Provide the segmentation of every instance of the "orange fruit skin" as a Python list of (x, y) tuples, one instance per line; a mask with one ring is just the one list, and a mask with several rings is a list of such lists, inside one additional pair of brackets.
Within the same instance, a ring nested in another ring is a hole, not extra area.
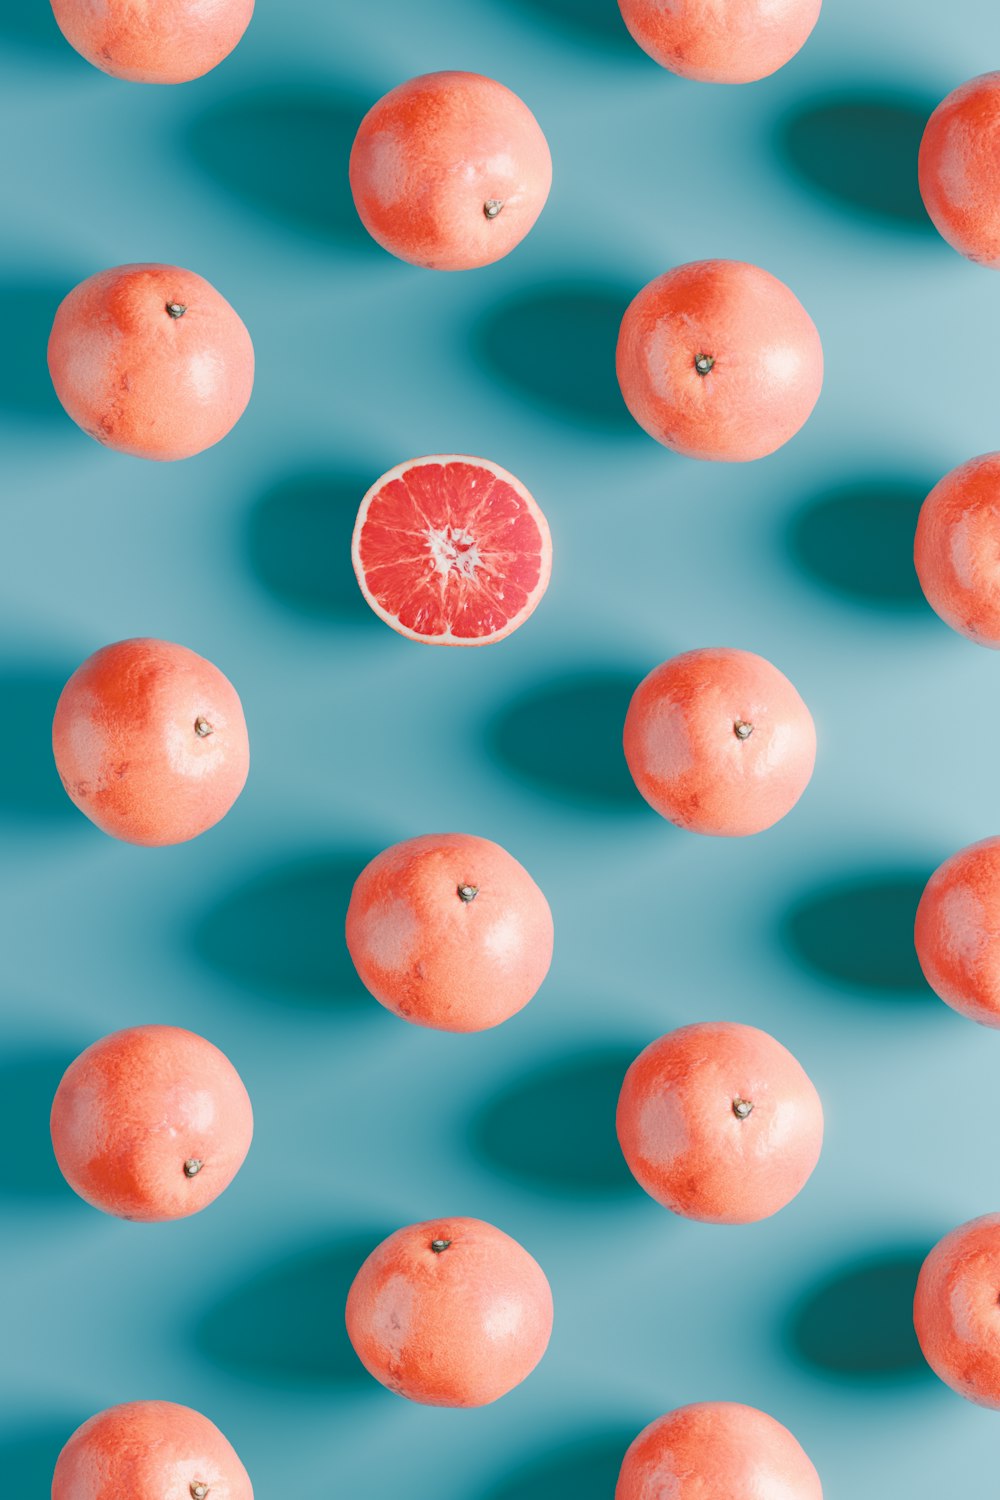
[(953, 91), (934, 110), (925, 128), (918, 155), (918, 176), (921, 195), (930, 218), (945, 241), (967, 259), (990, 268), (1000, 268), (1000, 72), (991, 72), (971, 79)]
[[(70, 1065), (59, 1084), (51, 1110), (51, 1134), (56, 1159), (67, 1182), (84, 1201), (112, 1216), (144, 1222), (158, 1222), (191, 1216), (216, 1199), (232, 1181), (248, 1153), (253, 1131), (252, 1105), (238, 1073), (220, 1050), (198, 1035), (173, 1026), (144, 1025), (112, 1033), (91, 1045)], [(186, 1174), (185, 1162), (201, 1162), (195, 1175)]]
[(192, 80), (210, 71), (234, 49), (250, 23), (255, 0), (155, 0), (100, 0), (51, 0), (54, 17), (69, 44), (97, 68), (120, 79), (149, 83), (174, 84)]
[[(222, 819), (241, 793), (249, 771), (249, 743), (241, 703), (229, 680), (211, 663), (183, 646), (147, 638), (134, 638), (101, 648), (85, 661), (69, 679), (57, 702), (51, 740), (57, 769), (69, 798), (99, 829), (123, 841), (148, 846), (176, 844), (195, 837)], [(198, 723), (212, 732), (198, 733)]]
[(944, 1236), (929, 1253), (919, 1273), (914, 1301), (914, 1326), (924, 1357), (939, 1378), (965, 1399), (987, 1408), (1000, 1409), (1000, 1341), (997, 1336), (999, 1313), (997, 1288), (1000, 1283), (1000, 1213), (990, 1213), (961, 1225)]
[(626, 1452), (615, 1493), (615, 1500), (734, 1500), (822, 1500), (822, 1486), (815, 1468), (793, 1435), (772, 1417), (752, 1407), (730, 1402), (706, 1402), (683, 1406), (656, 1419), (641, 1432)]
[[(85, 279), (64, 298), (56, 313), (48, 344), (48, 366), (57, 397), (73, 421), (98, 442), (122, 453), (159, 461), (173, 461), (193, 456), (220, 441), (238, 421), (250, 400), (254, 373), (254, 351), (248, 331), (230, 304), (202, 277), (178, 267), (153, 263), (118, 266)], [(187, 309), (179, 317), (170, 316), (168, 305)]]
[(914, 563), (923, 592), (936, 614), (956, 631), (979, 644), (994, 649), (1000, 648), (1000, 453), (993, 452), (970, 460), (948, 473), (927, 496), (919, 516), (914, 545)]
[(944, 861), (929, 879), (918, 905), (914, 928), (915, 947), (923, 974), (936, 994), (953, 1009), (980, 1024), (995, 1028), (1000, 1027), (1000, 837), (990, 837), (964, 848)]
[[(413, 1024), (454, 1032), (474, 1032), (496, 1026), (524, 1007), (537, 991), (549, 970), (553, 948), (553, 916), (542, 892), (521, 865), (500, 846), (484, 838), (461, 834), (420, 836), (389, 847), (368, 864), (355, 882), (346, 919), (346, 942), (362, 983), (382, 1005)], [(473, 899), (463, 900), (458, 888), (477, 891)]]
[[(817, 1091), (797, 1060), (769, 1034), (741, 1023), (716, 1022), (686, 1025), (652, 1042), (629, 1067), (617, 1107), (617, 1136), (629, 1167), (641, 1187), (659, 1203), (682, 1217), (715, 1223), (751, 1223), (771, 1216), (793, 1199), (804, 1186), (819, 1159), (823, 1135), (823, 1111)], [(753, 1105), (744, 1119), (737, 1116), (736, 1105), (743, 1107)]]
[[(551, 186), (552, 167), (548, 144), (532, 113), (516, 94), (492, 79), (472, 73), (450, 71), (422, 75), (397, 86), (375, 104), (361, 122), (350, 156), (350, 184), (358, 214), (371, 236), (392, 255), (420, 267), (461, 271), (498, 261), (520, 243), (540, 215)], [(484, 206), (494, 200), (504, 205), (494, 218), (487, 217)]]
[[(659, 814), (683, 829), (718, 836), (744, 836), (763, 831), (784, 817), (800, 798), (811, 777), (816, 755), (816, 734), (811, 715), (794, 687), (776, 667), (758, 655), (733, 648), (703, 648), (679, 654), (658, 666), (638, 685), (627, 711), (623, 740), (626, 761), (639, 792)], [(736, 729), (752, 725), (752, 733), (742, 739)]]
[(107, 1408), (81, 1425), (62, 1449), (55, 1468), (51, 1492), (52, 1500), (153, 1500), (190, 1500), (199, 1485), (207, 1486), (209, 1500), (254, 1500), (250, 1478), (230, 1443), (212, 1422), (191, 1408), (164, 1401), (138, 1401)]
[(660, 65), (679, 75), (696, 80), (730, 84), (752, 82), (773, 74), (800, 50), (812, 32), (821, 11), (821, 0), (724, 0), (673, 0), (665, 5), (662, 0), (618, 0), (622, 16), (634, 40)]
[[(548, 1345), (554, 1319), (550, 1286), (540, 1266), (519, 1243), (492, 1225), (473, 1218), (448, 1218), (413, 1224), (390, 1235), (365, 1260), (351, 1286), (345, 1309), (349, 1339), (366, 1369), (387, 1388), (412, 1401), (436, 1406), (473, 1407), (492, 1403), (526, 1378), (537, 1365)], [(451, 1243), (438, 1254), (430, 1247), (434, 1241)]]
[[(657, 441), (683, 455), (699, 459), (738, 462), (761, 458), (781, 447), (801, 429), (818, 401), (823, 379), (823, 351), (818, 331), (805, 309), (786, 285), (759, 267), (738, 261), (708, 260), (681, 265), (648, 282), (627, 308), (620, 327), (616, 358), (618, 380), (625, 403), (638, 424)], [(703, 356), (714, 361), (705, 374), (699, 374), (695, 361)]]

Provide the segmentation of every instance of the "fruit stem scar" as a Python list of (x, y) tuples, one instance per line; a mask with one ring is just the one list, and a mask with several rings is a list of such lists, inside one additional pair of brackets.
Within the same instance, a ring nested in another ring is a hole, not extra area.
[(430, 1247), (434, 1253), (439, 1254), (448, 1248), (452, 1243), (450, 1240), (436, 1239), (432, 1242)]
[(499, 215), (504, 205), (504, 200), (490, 199), (484, 203), (484, 213), (487, 219), (493, 219)]
[(698, 374), (705, 377), (712, 369), (715, 362), (714, 357), (702, 352), (696, 355), (694, 361), (694, 366)]
[(478, 894), (479, 888), (475, 886), (467, 884), (459, 884), (457, 888), (457, 894), (464, 903), (469, 903), (473, 901)]
[(209, 1486), (200, 1481), (193, 1481), (190, 1486), (190, 1493), (194, 1500), (205, 1500), (209, 1493)]
[(191, 1158), (185, 1161), (183, 1170), (185, 1175), (189, 1178), (193, 1178), (199, 1173), (203, 1166), (203, 1161), (195, 1158)]
[(196, 720), (194, 726), (195, 731), (198, 736), (203, 738), (213, 734), (213, 727), (203, 716), (199, 716)]
[(174, 302), (168, 302), (166, 305), (166, 310), (170, 317), (175, 320), (180, 318), (186, 313), (187, 309), (186, 305), (181, 304)]
[(745, 1120), (752, 1113), (754, 1106), (752, 1102), (741, 1098), (737, 1098), (733, 1100), (732, 1107), (734, 1115), (740, 1120)]
[(744, 741), (750, 737), (753, 732), (754, 726), (749, 722), (739, 719), (734, 722), (734, 732), (737, 738)]

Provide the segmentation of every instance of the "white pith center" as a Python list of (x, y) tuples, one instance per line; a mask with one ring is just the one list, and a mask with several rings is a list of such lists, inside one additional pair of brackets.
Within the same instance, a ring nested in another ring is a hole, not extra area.
[(468, 529), (449, 525), (440, 529), (428, 528), (427, 541), (433, 566), (436, 572), (445, 577), (452, 571), (466, 578), (473, 578), (481, 560), (476, 540)]

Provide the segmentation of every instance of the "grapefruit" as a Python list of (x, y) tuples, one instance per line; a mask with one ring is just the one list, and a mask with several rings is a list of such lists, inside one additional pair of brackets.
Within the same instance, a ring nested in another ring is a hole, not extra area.
[(919, 516), (914, 545), (914, 561), (921, 587), (933, 610), (953, 629), (979, 644), (995, 649), (1000, 648), (1000, 453), (994, 452), (969, 460), (946, 475), (926, 497)]
[(822, 0), (669, 0), (618, 0), (626, 27), (640, 47), (662, 66), (681, 76), (703, 81), (736, 84), (759, 80), (774, 73), (797, 53), (809, 37), (819, 17)]
[(489, 264), (506, 255), (523, 239), (540, 215), (551, 187), (552, 165), (547, 142), (535, 118), (518, 96), (498, 82), (474, 73), (450, 71), (418, 76), (394, 88), (372, 107), (361, 122), (350, 154), (350, 185), (358, 213), (369, 234), (394, 256), (421, 267), (458, 271)]
[(823, 1134), (823, 1111), (815, 1086), (792, 1054), (770, 1035), (746, 1024), (721, 1022), (687, 1024), (651, 1043), (630, 1066), (621, 1089), (616, 1120), (619, 1142), (630, 1169), (641, 1187), (659, 1203), (683, 1217), (715, 1223), (750, 1223), (769, 1217), (790, 1202), (804, 1186), (819, 1159)]
[(68, 1068), (56, 1091), (51, 1113), (51, 1135), (57, 1162), (70, 1187), (88, 1203), (106, 1213), (125, 1219), (152, 1222), (180, 1219), (200, 1211), (221, 1194), (234, 1178), (249, 1151), (253, 1130), (252, 1107), (236, 1068), (218, 1048), (198, 1035), (173, 1026), (143, 1025), (112, 1033), (89, 1046)]
[(111, 836), (137, 845), (159, 846), (188, 841), (223, 819), (242, 791), (249, 770), (249, 743), (241, 703), (231, 683), (213, 664), (182, 646), (145, 637), (116, 642), (95, 652), (71, 676), (60, 695), (53, 720), (52, 739), (56, 766), (68, 796), (93, 823)]
[(505, 849), (486, 839), (461, 833), (416, 837), (385, 849), (361, 872), (353, 888), (346, 919), (346, 944), (363, 984), (382, 1005), (413, 1024), (457, 1032), (479, 1031), (498, 1025), (524, 1007), (535, 994), (549, 970), (553, 948), (553, 923), (547, 900), (525, 869)]
[(548, 586), (551, 570), (551, 538), (545, 516), (525, 486), (509, 472), (489, 460), (459, 455), (432, 455), (397, 465), (376, 481), (363, 498), (353, 533), (352, 556), (357, 579), (368, 605), (391, 627), (409, 639), (437, 645), (481, 646), (511, 635), (533, 612)]
[(93, 439), (117, 451), (152, 460), (171, 461), (191, 457), (220, 441), (236, 424), (248, 404), (253, 386), (254, 352), (249, 333), (231, 305), (202, 276), (174, 266), (153, 263), (123, 265), (88, 277), (65, 296), (56, 313), (48, 344), (48, 364), (56, 395), (72, 420)]
[(655, 1420), (638, 1435), (624, 1456), (614, 1500), (755, 1500), (822, 1500), (822, 1486), (815, 1468), (793, 1435), (775, 1419), (755, 1408), (728, 1402), (704, 1402), (681, 1407)]
[(348, 1336), (364, 1367), (384, 1386), (409, 1400), (437, 1406), (476, 1407), (493, 1402), (524, 1380), (538, 1364), (549, 1342), (553, 1319), (552, 1293), (542, 1268), (518, 1242), (488, 1223), (472, 1218), (449, 1218), (413, 1224), (390, 1235), (365, 1260), (351, 1286), (345, 1309)]
[(1000, 268), (1000, 71), (974, 77), (950, 93), (932, 113), (923, 133), (918, 158), (918, 174), (921, 196), (929, 216), (945, 241), (970, 261), (992, 268)]
[(254, 1500), (251, 1481), (237, 1454), (218, 1428), (198, 1411), (170, 1402), (153, 1400), (132, 1402), (105, 1409), (81, 1425), (65, 1444), (56, 1462), (50, 1500), (167, 1500)]
[(788, 679), (767, 660), (751, 652), (730, 648), (703, 648), (683, 653), (657, 666), (637, 687), (627, 711), (623, 739), (626, 761), (639, 792), (658, 813), (681, 828), (718, 836), (742, 836), (764, 831), (785, 816), (798, 801), (812, 775), (816, 750), (816, 732), (808, 709)]
[(966, 847), (944, 861), (931, 876), (918, 903), (914, 929), (915, 950), (925, 978), (937, 995), (960, 1014), (989, 1027), (1000, 1028), (1000, 837), (993, 836)]
[(624, 401), (638, 424), (660, 443), (686, 456), (705, 460), (748, 461), (768, 455), (790, 440), (804, 425), (819, 398), (823, 376), (823, 354), (819, 334), (804, 307), (785, 284), (758, 266), (731, 260), (708, 260), (682, 265), (654, 279), (636, 295), (623, 316), (617, 346), (617, 374)]
[(68, 43), (94, 66), (117, 78), (148, 83), (172, 84), (193, 80), (210, 71), (236, 47), (250, 22), (255, 0), (155, 0), (99, 0), (51, 0), (54, 16)]
[(1000, 1225), (1000, 1213), (991, 1213), (963, 1224), (945, 1235), (928, 1254), (919, 1273), (914, 1300), (914, 1327), (925, 1359), (942, 1381), (967, 1400), (988, 1408), (1000, 1409)]

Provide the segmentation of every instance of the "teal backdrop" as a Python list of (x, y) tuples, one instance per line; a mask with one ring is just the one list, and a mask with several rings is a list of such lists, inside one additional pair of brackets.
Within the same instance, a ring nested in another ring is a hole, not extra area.
[[(794, 1430), (822, 1472), (828, 1500), (930, 1500), (995, 1492), (998, 1418), (955, 1397), (921, 1363), (908, 1312), (919, 1261), (942, 1232), (1000, 1204), (996, 1143), (999, 1037), (946, 1010), (919, 978), (909, 934), (921, 885), (944, 856), (997, 829), (999, 700), (996, 658), (946, 630), (920, 599), (910, 558), (920, 499), (951, 466), (1000, 445), (996, 368), (1000, 278), (960, 260), (932, 231), (916, 195), (915, 156), (923, 124), (940, 97), (1000, 58), (1000, 21), (990, 0), (919, 9), (904, 0), (830, 0), (805, 51), (772, 79), (737, 89), (682, 82), (632, 45), (612, 0), (263, 1), (239, 50), (206, 79), (175, 88), (138, 87), (101, 76), (63, 43), (43, 0), (20, 0), (0, 17), (0, 444), (0, 863), (2, 990), (0, 1037), (0, 1467), (5, 1495), (44, 1496), (57, 1451), (78, 1422), (111, 1403), (158, 1396), (199, 1407), (222, 1427), (244, 1458), (261, 1499), (608, 1500), (630, 1437), (674, 1404), (722, 1398), (760, 1405)], [(667, 1028), (696, 1019), (738, 1019), (770, 1030), (798, 1056), (823, 1093), (828, 1127), (823, 1160), (802, 1196), (772, 1220), (740, 1229), (692, 1225), (657, 1207), (627, 1177), (613, 1138), (616, 1091), (630, 1057)], [(634, 291), (672, 264), (712, 255), (755, 261), (791, 284), (822, 330), (826, 387), (808, 427), (776, 456), (743, 467), (696, 463), (659, 448), (627, 418), (612, 372), (616, 324)], [(529, 1008), (495, 1032), (461, 1038), (409, 1028), (366, 996), (348, 963), (341, 928), (353, 875), (387, 842), (442, 829), (497, 838), (525, 864), (550, 897), (558, 932), (552, 975)], [(51, 712), (65, 676), (97, 646), (140, 633), (185, 643), (219, 664), (243, 695), (254, 757), (248, 789), (224, 824), (184, 847), (144, 851), (105, 839), (63, 797), (47, 747)], [(85, 275), (139, 259), (181, 263), (212, 280), (250, 326), (259, 368), (249, 412), (221, 445), (190, 462), (159, 466), (101, 450), (63, 416), (47, 380), (44, 343), (58, 300)], [(549, 138), (556, 168), (550, 204), (524, 244), (497, 266), (456, 276), (421, 271), (387, 257), (359, 228), (346, 182), (348, 147), (365, 107), (409, 75), (447, 67), (495, 75), (526, 99)], [(233, 1187), (202, 1216), (140, 1227), (104, 1217), (72, 1196), (51, 1160), (46, 1116), (62, 1068), (98, 1035), (141, 1021), (189, 1026), (222, 1047), (243, 1074), (257, 1111), (254, 1148)], [(513, 470), (539, 498), (554, 531), (554, 581), (533, 620), (505, 644), (477, 651), (428, 650), (395, 636), (364, 607), (350, 571), (350, 527), (366, 485), (402, 458), (441, 450), (487, 455)], [(407, 1405), (364, 1375), (342, 1332), (344, 1294), (366, 1251), (396, 1226), (441, 1213), (483, 1216), (520, 1239), (548, 1271), (557, 1307), (552, 1346), (532, 1378), (495, 1406), (465, 1413)], [(796, 811), (770, 833), (735, 843), (682, 834), (655, 816), (632, 789), (619, 748), (628, 694), (649, 668), (680, 649), (709, 644), (750, 647), (787, 672), (813, 710), (821, 742), (814, 781)]]

